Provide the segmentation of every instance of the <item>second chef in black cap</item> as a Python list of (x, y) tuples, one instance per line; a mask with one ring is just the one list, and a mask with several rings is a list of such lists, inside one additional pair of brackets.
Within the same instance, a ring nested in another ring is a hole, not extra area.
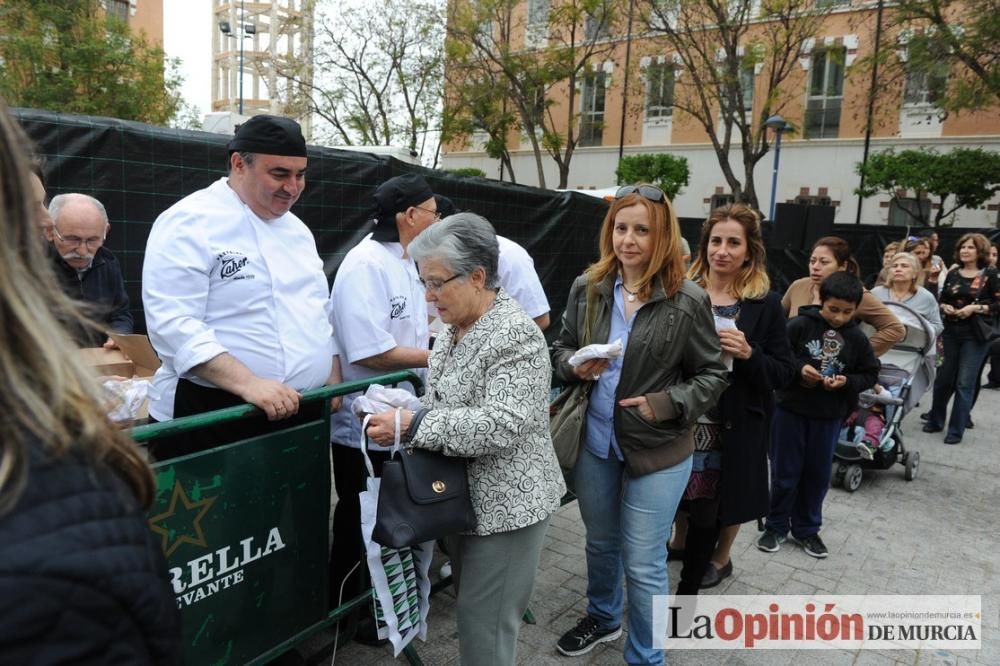
[[(375, 190), (375, 231), (348, 252), (337, 273), (331, 295), (332, 324), (343, 369), (344, 381), (360, 380), (397, 370), (426, 368), (429, 355), (428, 308), (416, 266), (406, 253), (407, 246), (421, 232), (439, 219), (433, 193), (425, 180), (418, 175), (408, 174), (389, 179)], [(335, 510), (329, 582), (332, 601), (352, 599), (367, 588), (367, 566), (361, 560), (360, 506), (357, 494), (365, 489), (365, 465), (359, 448), (361, 422), (351, 415), (350, 404), (358, 394), (345, 396), (344, 407), (330, 419), (335, 486), (339, 500)], [(376, 476), (381, 475), (381, 466), (388, 454), (370, 450)], [(374, 625), (365, 620), (358, 633), (359, 639), (374, 638)]]

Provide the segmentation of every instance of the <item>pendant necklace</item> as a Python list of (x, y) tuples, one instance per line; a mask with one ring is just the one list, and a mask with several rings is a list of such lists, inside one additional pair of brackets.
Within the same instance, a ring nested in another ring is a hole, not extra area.
[(627, 295), (627, 301), (631, 302), (635, 302), (637, 297), (637, 292), (630, 291), (624, 283), (622, 283), (623, 288)]

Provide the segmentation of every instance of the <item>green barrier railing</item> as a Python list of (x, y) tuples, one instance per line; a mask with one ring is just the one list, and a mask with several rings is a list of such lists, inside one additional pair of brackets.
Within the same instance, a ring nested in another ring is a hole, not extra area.
[[(182, 620), (184, 664), (264, 664), (328, 627), (372, 598), (371, 590), (329, 611), (327, 595), (330, 488), (328, 401), (334, 397), (365, 390), (371, 384), (395, 385), (408, 382), (422, 392), (422, 381), (413, 372), (398, 372), (304, 392), (300, 408), (301, 419), (293, 426), (154, 464), (158, 492), (148, 515), (152, 531), (161, 541)], [(181, 436), (261, 414), (254, 406), (244, 405), (134, 428), (131, 435), (138, 442), (149, 443), (161, 438)], [(422, 664), (415, 650), (409, 645), (404, 652), (411, 664)]]

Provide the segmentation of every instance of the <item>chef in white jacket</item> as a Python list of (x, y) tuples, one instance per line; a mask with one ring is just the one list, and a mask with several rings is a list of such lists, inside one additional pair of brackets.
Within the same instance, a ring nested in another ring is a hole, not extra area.
[[(306, 145), (298, 123), (286, 118), (258, 114), (240, 126), (229, 146), (229, 175), (181, 200), (158, 217), (147, 242), (142, 279), (142, 294), (149, 337), (163, 362), (154, 379), (149, 411), (153, 420), (160, 421), (248, 402), (260, 408), (271, 422), (296, 416), (302, 391), (341, 381), (330, 321), (326, 279), (311, 230), (289, 210), (305, 187)], [(226, 425), (227, 442), (257, 433), (240, 431), (241, 423)], [(197, 442), (198, 447), (222, 442)]]

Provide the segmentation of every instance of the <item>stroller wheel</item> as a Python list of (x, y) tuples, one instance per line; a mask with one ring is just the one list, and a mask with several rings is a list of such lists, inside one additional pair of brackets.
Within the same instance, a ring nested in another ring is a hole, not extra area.
[(853, 465), (848, 466), (844, 475), (843, 484), (844, 489), (852, 493), (859, 489), (863, 476), (863, 472), (860, 466), (852, 464)]
[(904, 477), (906, 481), (911, 481), (915, 479), (919, 472), (919, 465), (920, 457), (919, 452), (911, 451), (906, 453), (903, 460), (904, 468)]
[(846, 472), (848, 467), (841, 463), (836, 463), (834, 467), (833, 482), (833, 486), (843, 486)]

